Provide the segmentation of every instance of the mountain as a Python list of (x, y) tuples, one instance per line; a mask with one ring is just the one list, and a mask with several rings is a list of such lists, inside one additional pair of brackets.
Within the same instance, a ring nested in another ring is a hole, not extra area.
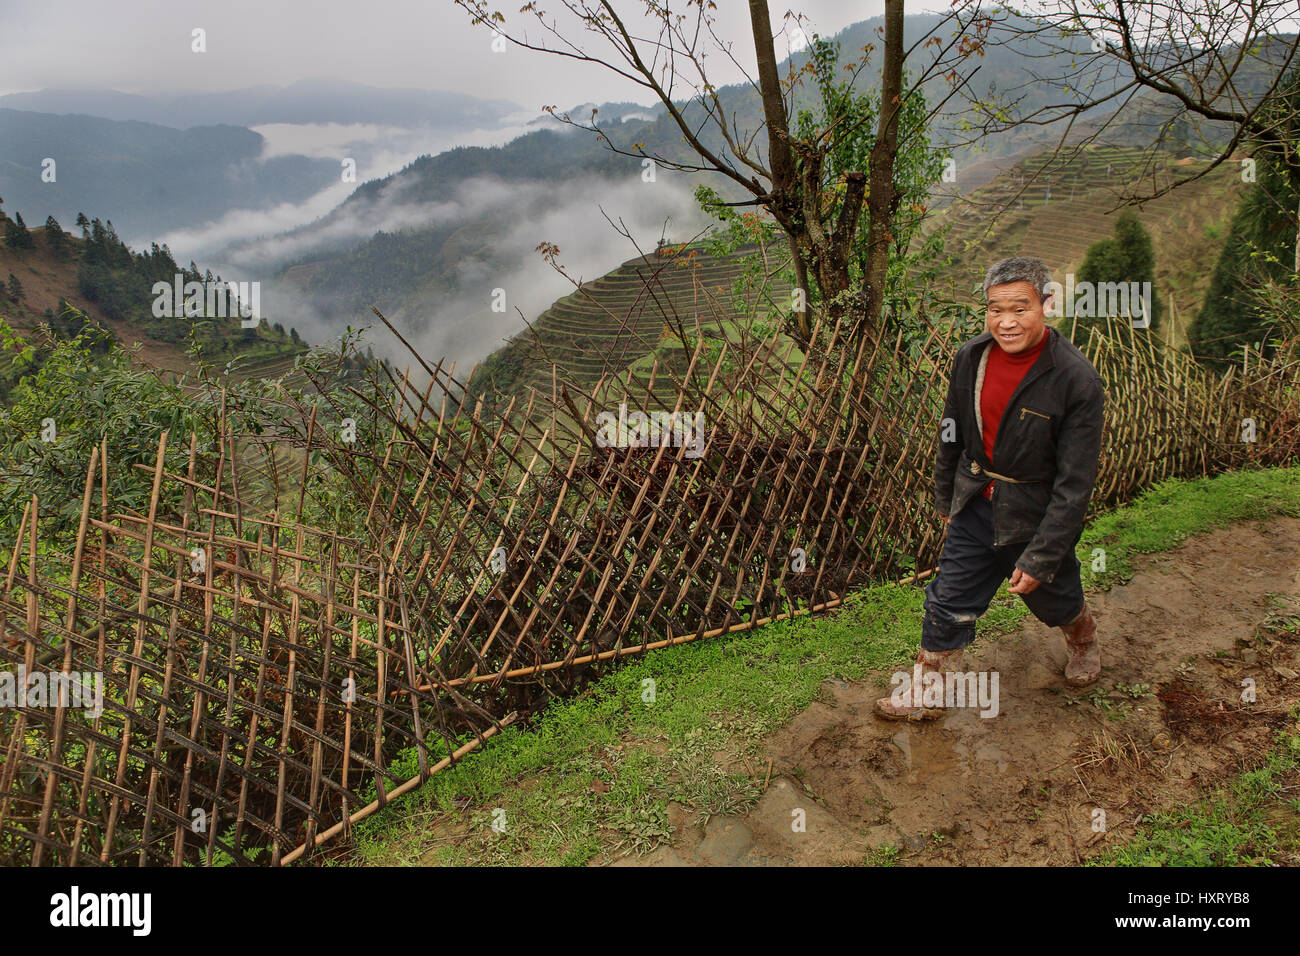
[[(347, 183), (392, 171), (416, 155), (465, 141), (501, 140), (537, 116), (512, 102), (438, 91), (376, 88), (339, 80), (315, 78), (284, 87), (264, 86), (214, 93), (186, 92), (165, 98), (103, 90), (43, 90), (0, 97), (0, 197), (32, 223), (51, 215), (67, 223), (85, 209), (107, 210), (120, 233), (143, 243), (180, 231), (172, 242), (200, 254), (236, 233), (251, 237), (307, 221), (340, 202), (352, 188)], [(345, 182), (340, 164), (345, 157), (355, 161), (356, 178)], [(52, 183), (45, 172), (50, 158), (55, 163)]]
[[(638, 252), (602, 218), (639, 220), (638, 241), (654, 246), (649, 232), (668, 223), (667, 240), (685, 241), (708, 224), (691, 197), (696, 184), (707, 183), (729, 200), (747, 198), (734, 183), (714, 174), (687, 175), (656, 170), (655, 189), (641, 188), (642, 160), (614, 153), (589, 133), (551, 123), (499, 147), (458, 149), (420, 158), (391, 175), (362, 184), (330, 214), (290, 232), (261, 241), (237, 243), (215, 256), (240, 271), (255, 263), (280, 267), (277, 297), (283, 310), (296, 300), (306, 314), (294, 321), (307, 332), (318, 322), (319, 338), (366, 319), (371, 304), (408, 330), (431, 353), (466, 361), (481, 358), (540, 314), (567, 287), (532, 269), (538, 245), (550, 241), (561, 247), (558, 261), (589, 274), (604, 275)], [(567, 111), (578, 122), (596, 121), (620, 147), (643, 143), (646, 152), (689, 164), (699, 161), (664, 108), (624, 103), (584, 103)], [(719, 89), (719, 99), (735, 137), (743, 141), (764, 122), (761, 104), (752, 86), (737, 84)], [(1003, 137), (978, 157), (983, 169), (978, 183), (994, 177), (1013, 155), (1035, 147), (1040, 130)], [(1009, 53), (994, 50), (980, 68), (991, 87), (1030, 81), (1029, 66)], [(843, 63), (854, 58), (884, 22), (877, 18), (856, 24), (837, 35)], [(683, 111), (708, 146), (725, 154), (726, 146), (693, 105)], [(913, 43), (941, 22), (939, 15), (909, 16), (907, 34)], [(492, 313), (488, 301), (494, 287), (513, 295), (508, 313)], [(805, 84), (796, 97), (795, 110), (813, 107), (815, 91)], [(857, 87), (868, 91), (878, 80), (870, 67), (858, 74)], [(788, 66), (798, 72), (809, 57), (804, 51), (791, 56)], [(956, 114), (940, 112), (940, 126), (956, 127)], [(947, 85), (937, 79), (929, 96), (936, 103)], [(755, 141), (759, 160), (765, 158), (760, 135)]]
[[(613, 153), (588, 132), (539, 129), (501, 147), (459, 150), (421, 158), (392, 175), (363, 184), (327, 216), (286, 235), (228, 250), (222, 261), (280, 264), (281, 294), (299, 299), (316, 322), (331, 332), (361, 320), (372, 303), (411, 332), (430, 353), (466, 361), (482, 357), (494, 340), (517, 333), (550, 302), (521, 277), (543, 282), (525, 266), (539, 244), (553, 242), (561, 247), (560, 262), (577, 262), (589, 274), (605, 274), (637, 251), (605, 222), (564, 230), (542, 225), (572, 221), (618, 194), (611, 183), (636, 181), (641, 161)], [(1030, 34), (1014, 49), (992, 44), (973, 60), (969, 94), (990, 101), (1015, 101), (1021, 116), (1061, 100), (1061, 90), (1077, 68), (1068, 50), (1086, 51), (1088, 37), (1066, 42), (1065, 54)], [(987, 184), (1056, 141), (1061, 129), (1030, 126), (988, 137), (956, 152), (957, 183), (935, 189), (935, 208)], [(667, 176), (661, 168), (658, 181), (674, 187), (625, 193), (619, 207), (601, 208), (612, 220), (623, 214), (670, 222), (669, 241), (687, 241), (700, 222), (683, 207), (695, 186), (705, 181), (729, 200), (748, 199), (734, 183), (712, 174)], [(646, 152), (691, 164), (699, 160), (663, 109), (629, 109), (627, 104), (604, 104), (596, 116), (603, 131), (625, 150), (641, 142)], [(1076, 120), (1068, 144), (1100, 131), (1106, 148), (1151, 145), (1174, 114), (1170, 101), (1145, 92), (1121, 118), (1097, 109)], [(876, 49), (854, 81), (860, 91), (870, 91), (878, 83), (880, 17), (854, 24), (830, 39), (839, 44), (841, 64), (861, 56), (861, 47), (875, 42)], [(719, 89), (720, 106), (738, 142), (763, 125), (762, 106), (752, 85), (737, 84)], [(1176, 159), (1199, 156), (1198, 147), (1225, 142), (1222, 125), (1177, 123), (1166, 141)], [(964, 141), (961, 99), (953, 98), (938, 109), (931, 138), (939, 143)], [(493, 315), (488, 306), (490, 289), (516, 290), (529, 288), (521, 315)], [(905, 44), (917, 44), (943, 22), (939, 14), (918, 14), (905, 18)], [(682, 107), (687, 121), (716, 152), (726, 147), (695, 106)], [(939, 105), (951, 90), (946, 79), (937, 76), (925, 86), (926, 102)], [(588, 244), (592, 227), (608, 240), (584, 257), (565, 246)], [(1122, 80), (1118, 71), (1089, 89), (1095, 97), (1112, 91)], [(1259, 89), (1264, 74), (1253, 67), (1241, 75), (1241, 89)], [(815, 105), (807, 83), (795, 96), (794, 112)], [(793, 54), (780, 73), (806, 65), (807, 51)], [(590, 123), (592, 103), (569, 110), (574, 119)], [(1076, 244), (1058, 250), (1066, 259), (1082, 251)], [(758, 160), (764, 160), (763, 136), (753, 139)], [(919, 60), (908, 68), (914, 76), (924, 65)], [(496, 195), (497, 202), (478, 201), (482, 195)]]
[[(372, 304), (400, 325), (427, 354), (469, 361), (488, 355), (572, 287), (543, 261), (547, 243), (560, 247), (554, 260), (579, 277), (605, 274), (637, 252), (607, 220), (623, 223), (642, 249), (653, 248), (657, 234), (681, 243), (708, 225), (691, 196), (695, 186), (706, 181), (728, 199), (748, 198), (722, 177), (659, 171), (648, 181), (640, 160), (611, 153), (591, 134), (562, 127), (549, 117), (530, 125), (531, 131), (501, 146), (457, 148), (421, 156), (394, 172), (360, 184), (326, 214), (288, 232), (238, 221), (214, 232), (240, 238), (208, 258), (230, 275), (267, 280), (267, 296), (278, 312), (314, 342), (330, 338), (349, 325), (373, 324)], [(989, 46), (971, 83), (976, 96), (1023, 95), (1021, 111), (1044, 105), (1072, 68), (1065, 55), (1052, 61), (1031, 54), (1047, 52), (1032, 40), (1016, 50)], [(664, 109), (606, 102), (597, 113), (602, 131), (625, 148), (644, 142), (645, 150), (674, 160), (697, 161)], [(338, 103), (322, 104), (317, 94), (331, 86), (314, 81), (283, 89), (261, 88), (243, 91), (241, 121), (357, 116), (342, 105), (356, 88), (338, 85)], [(1059, 133), (1034, 127), (986, 139), (979, 150), (959, 153), (957, 190), (964, 193), (986, 184)], [(734, 136), (742, 140), (763, 123), (761, 105), (752, 86), (737, 84), (718, 91)], [(1152, 123), (1162, 120), (1162, 104), (1147, 100), (1136, 117), (1109, 130), (1110, 141), (1152, 142)], [(862, 45), (877, 42), (881, 17), (852, 25), (836, 36), (843, 62), (858, 57)], [(338, 179), (337, 162), (299, 172), (299, 197)], [(39, 182), (28, 173), (37, 153), (27, 150), (23, 182), (0, 183), (10, 207), (27, 212), (21, 193)], [(171, 101), (219, 117), (223, 94), (185, 94)], [(239, 174), (275, 176), (274, 160), (249, 160), (251, 141), (231, 168)], [(907, 17), (907, 42), (914, 43), (941, 21), (937, 14)], [(956, 99), (938, 112), (936, 137), (959, 128)], [(877, 83), (878, 51), (856, 78), (859, 89), (870, 90)], [(706, 145), (722, 146), (694, 107), (686, 106), (687, 122), (703, 126)], [(949, 91), (940, 77), (925, 88), (932, 104)], [(795, 110), (811, 106), (814, 91), (805, 88), (796, 95)], [(212, 214), (197, 211), (186, 224), (193, 234)], [(805, 51), (781, 66), (798, 70), (808, 61)], [(589, 119), (591, 103), (570, 110), (574, 118)], [(118, 109), (142, 109), (142, 103), (122, 100)], [(113, 216), (119, 230), (128, 231), (121, 212)], [(256, 190), (235, 190), (244, 202)], [(279, 156), (286, 162), (306, 162), (301, 157)], [(183, 171), (161, 170), (160, 179)]]
[(112, 90), (52, 89), (15, 93), (0, 97), (0, 108), (59, 114), (84, 114), (112, 120), (145, 122), (183, 130), (200, 125), (253, 126), (272, 123), (372, 123), (406, 127), (461, 128), (496, 125), (508, 118), (530, 112), (518, 104), (500, 99), (486, 100), (460, 93), (402, 88), (381, 88), (330, 78), (302, 80), (286, 87), (264, 85), (219, 92), (188, 92), (170, 96), (129, 94)]
[[(134, 252), (124, 245), (107, 225), (95, 218), (84, 231), (84, 238), (43, 227), (28, 228), (29, 245), (16, 248), (9, 240), (0, 244), (0, 320), (25, 337), (39, 341), (36, 329), (45, 322), (56, 336), (70, 336), (80, 329), (83, 319), (65, 309), (67, 304), (107, 331), (125, 348), (137, 348), (136, 358), (146, 365), (177, 372), (189, 371), (193, 364), (186, 350), (194, 342), (200, 346), (203, 359), (221, 367), (233, 359), (245, 366), (240, 377), (253, 373), (271, 375), (283, 371), (306, 346), (293, 329), (287, 330), (275, 320), (275, 314), (260, 310), (266, 319), (249, 328), (237, 317), (155, 315), (154, 281), (203, 281), (209, 272), (178, 265), (167, 250), (154, 245), (147, 252)], [(0, 227), (12, 224), (0, 209)]]
[[(268, 300), (311, 340), (325, 340), (349, 325), (373, 325), (372, 304), (404, 329), (425, 353), (466, 362), (485, 356), (573, 287), (547, 263), (539, 246), (551, 242), (560, 249), (556, 259), (576, 280), (605, 273), (637, 251), (605, 218), (621, 223), (643, 247), (653, 249), (658, 236), (690, 237), (708, 224), (692, 195), (689, 177), (660, 169), (653, 182), (643, 181), (640, 160), (612, 154), (589, 136), (552, 129), (535, 131), (497, 148), (462, 148), (418, 160), (392, 176), (362, 184), (342, 205), (315, 223), (289, 233), (227, 250), (215, 258), (234, 274), (281, 264)], [(623, 126), (648, 125), (632, 119)]]
[[(272, 204), (301, 202), (339, 179), (339, 161), (290, 155), (262, 159), (265, 138), (249, 129), (227, 125), (194, 126), (185, 130), (133, 120), (120, 121), (74, 114), (68, 116), (0, 108), (0, 195), (10, 213), (21, 212), (29, 223), (42, 223), (49, 214), (69, 225), (81, 211), (111, 210), (110, 217), (121, 235), (155, 237), (171, 229), (196, 226), (239, 208), (259, 209)], [(42, 181), (47, 159), (54, 159), (54, 182)]]
[[(470, 382), (471, 391), (499, 410), (512, 398), (519, 409), (526, 406), (530, 388), (550, 395), (555, 377), (589, 391), (603, 375), (638, 392), (651, 386), (650, 370), (658, 362), (654, 391), (667, 401), (675, 395), (670, 371), (683, 372), (691, 356), (681, 345), (681, 331), (693, 336), (697, 320), (706, 339), (736, 339), (739, 329), (767, 325), (772, 304), (788, 301), (788, 287), (778, 280), (765, 296), (746, 294), (744, 250), (725, 256), (710, 255), (704, 248), (676, 247), (632, 259), (556, 301), (525, 329), (479, 364)], [(989, 264), (1008, 255), (1040, 255), (1063, 286), (1079, 271), (1089, 245), (1110, 236), (1116, 219), (1115, 188), (1126, 178), (1150, 170), (1138, 149), (1096, 145), (1063, 159), (1043, 151), (1020, 162), (933, 217), (926, 230), (948, 227), (947, 257), (927, 284), (931, 290), (972, 306), (981, 300), (974, 292)], [(1244, 187), (1235, 169), (1222, 166), (1194, 182), (1145, 205), (1138, 215), (1154, 241), (1157, 294), (1169, 310), (1159, 334), (1176, 346), (1184, 343), (1188, 324), (1208, 288), (1213, 267), (1224, 244), (1228, 220)], [(1204, 161), (1166, 156), (1155, 172), (1163, 180), (1203, 169)], [(1039, 184), (1020, 196), (1027, 179)], [(1068, 330), (1068, 320), (1052, 320)]]

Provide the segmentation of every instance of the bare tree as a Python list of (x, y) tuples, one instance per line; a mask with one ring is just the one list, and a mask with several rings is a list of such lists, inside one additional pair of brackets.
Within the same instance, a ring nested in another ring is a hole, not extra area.
[[(984, 136), (1024, 127), (1062, 124), (1056, 151), (1077, 151), (1122, 126), (1150, 123), (1153, 128), (1140, 175), (1129, 179), (1119, 191), (1120, 204), (1145, 202), (1204, 176), (1245, 149), (1265, 151), (1281, 163), (1292, 183), (1300, 187), (1300, 158), (1296, 150), (1300, 73), (1294, 69), (1300, 44), (1300, 9), (1294, 0), (1043, 0), (1024, 10), (1008, 5), (993, 12), (988, 44), (1012, 47), (1030, 61), (1046, 61), (1050, 68), (1041, 72), (1029, 66), (1030, 79), (1016, 88), (969, 101)], [(1169, 142), (1177, 134), (1198, 136), (1198, 148), (1210, 161), (1181, 174), (1156, 176)], [(1296, 248), (1296, 269), (1300, 272), (1300, 240)]]
[[(594, 113), (586, 122), (549, 110), (562, 121), (595, 134), (615, 153), (649, 159), (668, 169), (721, 174), (752, 198), (729, 204), (762, 206), (788, 237), (796, 286), (806, 303), (814, 283), (830, 318), (865, 319), (859, 329), (872, 332), (880, 327), (890, 249), (899, 201), (893, 178), (899, 151), (914, 137), (925, 137), (927, 123), (900, 129), (904, 106), (930, 80), (942, 76), (954, 90), (970, 77), (966, 61), (980, 52), (985, 20), (975, 0), (957, 0), (940, 24), (956, 26), (948, 37), (937, 26), (905, 50), (902, 0), (886, 0), (881, 65), (881, 107), (866, 169), (846, 169), (835, 189), (826, 189), (827, 159), (845, 138), (863, 135), (860, 115), (847, 113), (831, 117), (811, 136), (794, 135), (791, 118), (803, 70), (780, 75), (767, 0), (749, 0), (752, 66), (741, 62), (732, 44), (716, 34), (716, 5), (708, 0), (685, 0), (675, 12), (670, 0), (642, 0), (639, 21), (617, 11), (609, 1), (557, 0), (563, 24), (531, 2), (522, 8), (523, 26), (488, 8), (487, 0), (455, 0), (479, 23), (490, 24), (503, 38), (520, 47), (599, 65), (649, 91), (663, 106), (689, 148), (690, 155), (646, 152), (644, 143), (620, 142), (617, 129), (600, 125)], [(756, 129), (745, 129), (706, 72), (706, 60), (715, 50), (736, 67), (759, 97), (763, 119)], [(868, 255), (860, 281), (854, 282), (850, 256), (866, 207)], [(813, 324), (807, 310), (794, 308), (791, 333), (806, 344)], [(846, 67), (855, 80), (873, 51), (867, 47), (862, 58)], [(904, 89), (904, 63), (910, 58), (921, 63)], [(526, 27), (536, 24), (541, 34), (529, 37)], [(581, 34), (595, 40), (588, 49)]]

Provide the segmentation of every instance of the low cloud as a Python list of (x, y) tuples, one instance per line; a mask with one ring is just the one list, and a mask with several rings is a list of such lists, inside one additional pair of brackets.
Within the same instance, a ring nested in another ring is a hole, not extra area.
[[(545, 241), (559, 246), (558, 263), (576, 280), (591, 281), (639, 254), (635, 246), (615, 230), (606, 217), (625, 228), (643, 251), (653, 251), (661, 234), (671, 242), (692, 238), (709, 222), (692, 197), (693, 183), (686, 175), (659, 169), (656, 183), (642, 182), (638, 171), (626, 178), (573, 179), (560, 182), (508, 182), (491, 176), (467, 180), (447, 202), (409, 203), (405, 181), (395, 179), (371, 202), (341, 209), (317, 227), (252, 243), (232, 252), (229, 263), (241, 279), (254, 268), (370, 236), (377, 231), (396, 232), (457, 223), (486, 226), (494, 231), (488, 259), (469, 253), (445, 268), (431, 263), (430, 280), (440, 279), (455, 290), (450, 294), (420, 294), (415, 289), (401, 302), (375, 303), (432, 366), (443, 357), (457, 362), (457, 377), (531, 323), (558, 298), (573, 291), (573, 285), (542, 258), (536, 247)], [(347, 326), (376, 325), (374, 315), (343, 309), (326, 297), (309, 295), (290, 283), (264, 282), (269, 318), (297, 328), (308, 341), (323, 342), (336, 338)], [(404, 364), (410, 358), (381, 324), (369, 337), (374, 349)], [(497, 289), (504, 291), (505, 312), (492, 310)]]
[[(169, 246), (179, 263), (192, 261), (206, 263), (221, 250), (233, 243), (245, 242), (250, 236), (260, 237), (274, 235), (323, 217), (345, 200), (355, 188), (355, 184), (341, 182), (317, 193), (302, 203), (281, 203), (268, 208), (232, 210), (216, 220), (191, 228), (174, 230), (163, 235), (158, 241)], [(148, 244), (137, 239), (130, 244), (140, 248)]]
[[(341, 162), (344, 157), (357, 161), (356, 181), (345, 182), (340, 179), (302, 202), (277, 204), (270, 207), (231, 210), (217, 219), (157, 235), (127, 237), (130, 245), (144, 249), (153, 241), (167, 244), (181, 263), (193, 260), (203, 265), (218, 260), (245, 270), (251, 264), (282, 263), (325, 249), (334, 249), (366, 239), (381, 229), (417, 228), (438, 218), (426, 209), (405, 214), (394, 210), (392, 202), (383, 203), (373, 214), (346, 215), (337, 224), (329, 217), (362, 183), (394, 175), (422, 156), (435, 155), (460, 147), (491, 147), (503, 145), (538, 128), (570, 130), (548, 115), (518, 114), (505, 117), (505, 126), (468, 130), (396, 127), (373, 124), (267, 124), (251, 128), (264, 138), (258, 162), (294, 155)], [(309, 226), (311, 235), (286, 235)], [(232, 167), (231, 176), (248, 173)]]
[[(257, 255), (271, 254), (279, 262), (311, 250), (313, 242), (260, 244), (261, 239), (272, 239), (324, 218), (350, 196), (359, 183), (392, 175), (423, 155), (434, 155), (460, 146), (495, 146), (504, 144), (531, 130), (534, 117), (510, 116), (509, 124), (494, 128), (462, 130), (393, 127), (374, 124), (267, 124), (251, 128), (263, 137), (263, 149), (256, 162), (291, 156), (340, 161), (346, 157), (357, 161), (356, 182), (346, 182), (339, 180), (300, 203), (280, 203), (270, 207), (231, 210), (217, 219), (157, 235), (128, 237), (129, 244), (144, 249), (153, 241), (167, 244), (180, 262), (196, 261), (202, 264), (214, 259), (250, 260), (249, 251), (256, 250)], [(337, 247), (337, 241), (354, 242), (384, 227), (381, 221), (368, 231), (345, 230), (332, 234), (327, 228), (318, 233), (333, 240), (326, 244)], [(227, 248), (233, 246), (245, 250), (243, 257)], [(550, 117), (543, 117), (551, 125), (557, 125)], [(231, 175), (244, 174), (232, 168)]]

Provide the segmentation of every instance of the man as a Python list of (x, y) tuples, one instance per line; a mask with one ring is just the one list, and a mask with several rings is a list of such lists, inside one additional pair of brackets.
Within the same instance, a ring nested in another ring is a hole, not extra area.
[(930, 674), (955, 673), (961, 649), (975, 640), (975, 624), (1005, 579), (1040, 621), (1064, 631), (1069, 652), (1063, 675), (1071, 686), (1085, 686), (1097, 680), (1101, 667), (1095, 624), (1085, 601), (1075, 549), (1097, 475), (1103, 425), (1104, 394), (1100, 376), (1084, 355), (1044, 319), (1052, 304), (1050, 271), (1038, 258), (1012, 257), (994, 264), (985, 276), (987, 330), (964, 344), (956, 355), (943, 412), (934, 481), (937, 508), (949, 529), (938, 572), (927, 586), (921, 648), (912, 675), (922, 677), (875, 703), (876, 714), (887, 719), (931, 719), (945, 712), (935, 693), (922, 696), (925, 684), (942, 687)]

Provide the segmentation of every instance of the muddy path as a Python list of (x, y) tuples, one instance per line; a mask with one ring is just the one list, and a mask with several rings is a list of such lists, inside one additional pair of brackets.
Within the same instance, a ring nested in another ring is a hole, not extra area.
[[(1138, 556), (1130, 582), (1088, 595), (1102, 644), (1103, 672), (1097, 684), (1077, 691), (1063, 683), (1064, 642), (1061, 633), (1030, 618), (1017, 633), (981, 638), (967, 650), (962, 670), (999, 672), (1000, 713), (983, 719), (975, 708), (957, 709), (939, 721), (912, 724), (881, 721), (872, 715), (872, 702), (889, 691), (888, 673), (864, 682), (825, 682), (821, 698), (764, 743), (772, 766), (762, 798), (747, 814), (701, 820), (677, 804), (669, 805), (676, 840), (643, 857), (620, 860), (621, 865), (806, 865), (858, 863), (881, 847), (898, 846), (900, 864), (1077, 864), (1113, 842), (1130, 840), (1142, 815), (1192, 800), (1256, 766), (1300, 694), (1300, 634), (1279, 624), (1300, 613), (1300, 519), (1276, 518), (1210, 531), (1160, 555)], [(1255, 701), (1241, 700), (1252, 679)]]

